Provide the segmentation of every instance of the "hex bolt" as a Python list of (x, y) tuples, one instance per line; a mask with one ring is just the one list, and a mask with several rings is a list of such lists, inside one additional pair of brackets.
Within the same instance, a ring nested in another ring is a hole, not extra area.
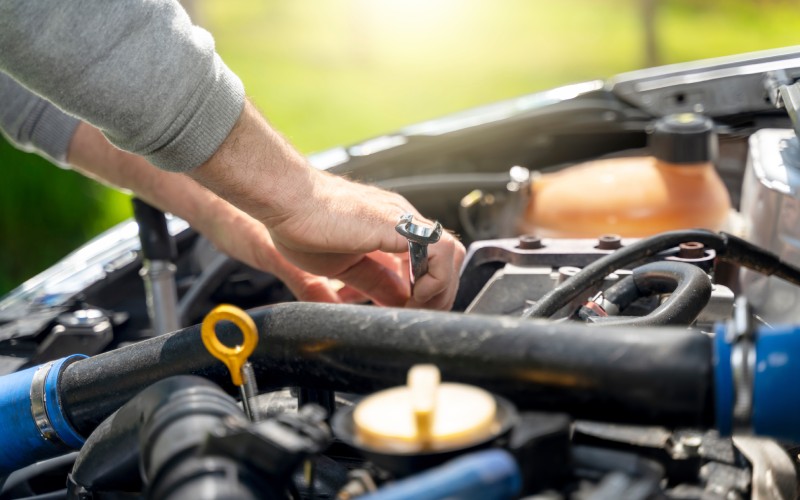
[(597, 249), (606, 250), (614, 250), (618, 249), (622, 247), (622, 241), (620, 235), (610, 234), (606, 234), (608, 235), (603, 235), (598, 238), (598, 244), (596, 247)]
[(408, 240), (409, 256), (409, 264), (410, 270), (409, 275), (412, 292), (414, 286), (418, 279), (428, 272), (428, 260), (427, 245), (438, 242), (442, 233), (442, 225), (437, 221), (432, 228), (418, 225), (413, 223), (413, 214), (406, 214), (401, 216), (399, 222), (395, 227), (396, 231)]
[(679, 250), (678, 257), (685, 259), (699, 259), (705, 257), (705, 248), (703, 244), (699, 242), (687, 242), (679, 244)]
[(525, 250), (533, 250), (540, 249), (544, 247), (542, 240), (538, 236), (532, 235), (522, 235), (519, 239), (519, 243), (518, 248)]

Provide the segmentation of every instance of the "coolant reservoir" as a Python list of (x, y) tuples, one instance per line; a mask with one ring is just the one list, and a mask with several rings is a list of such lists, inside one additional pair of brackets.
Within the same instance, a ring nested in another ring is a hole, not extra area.
[(643, 237), (669, 230), (693, 228), (722, 229), (729, 215), (730, 207), (729, 194), (713, 165), (717, 150), (717, 140), (711, 120), (701, 115), (687, 113), (664, 117), (657, 122), (649, 138), (649, 147), (653, 156), (616, 158), (588, 162), (535, 178), (531, 185), (532, 194), (520, 230), (545, 237), (583, 237), (592, 238), (611, 233), (626, 237)]

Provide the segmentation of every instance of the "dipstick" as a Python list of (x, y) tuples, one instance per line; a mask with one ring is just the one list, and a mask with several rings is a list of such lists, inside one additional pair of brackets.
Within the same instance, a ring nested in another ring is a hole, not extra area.
[[(201, 326), (201, 337), (204, 345), (210, 354), (224, 363), (229, 369), (233, 384), (239, 387), (244, 409), (251, 421), (258, 421), (257, 409), (250, 402), (258, 393), (255, 378), (252, 367), (248, 360), (258, 343), (258, 337), (256, 325), (250, 316), (238, 307), (226, 304), (222, 304), (213, 309), (204, 319)], [(227, 346), (218, 339), (215, 327), (218, 322), (227, 320), (235, 324), (243, 334), (243, 343), (234, 347)]]

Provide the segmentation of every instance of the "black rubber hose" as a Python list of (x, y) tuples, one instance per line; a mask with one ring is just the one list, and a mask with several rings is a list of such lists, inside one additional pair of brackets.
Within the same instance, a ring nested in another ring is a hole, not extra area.
[(593, 285), (601, 281), (607, 275), (686, 242), (700, 242), (707, 248), (715, 250), (718, 258), (755, 270), (766, 275), (774, 275), (796, 285), (800, 285), (800, 269), (782, 261), (779, 257), (740, 238), (726, 233), (715, 233), (710, 231), (697, 229), (665, 232), (636, 242), (593, 262), (546, 294), (524, 313), (523, 318), (548, 318)]
[[(365, 394), (388, 387), (404, 384), (407, 370), (416, 363), (434, 363), (441, 369), (445, 380), (475, 384), (506, 397), (522, 409), (559, 410), (595, 420), (692, 426), (710, 424), (713, 410), (711, 401), (712, 347), (709, 337), (685, 329), (655, 328), (643, 335), (642, 329), (610, 328), (601, 335), (581, 324), (555, 324), (504, 317), (332, 304), (289, 303), (250, 311), (258, 327), (260, 341), (251, 359), (261, 388), (295, 386)], [(189, 328), (75, 362), (62, 374), (61, 401), (71, 422), (80, 432), (87, 433), (144, 387), (168, 376), (193, 373), (211, 379), (234, 393), (226, 367), (205, 351), (198, 326)], [(239, 333), (220, 324), (221, 337)]]
[(642, 239), (595, 261), (540, 298), (534, 305), (525, 312), (524, 317), (539, 318), (546, 318), (551, 316), (565, 305), (576, 298), (583, 292), (613, 272), (686, 242), (700, 242), (707, 248), (714, 249), (719, 253), (725, 250), (727, 238), (723, 235), (705, 230), (668, 231), (649, 238)]
[(134, 216), (139, 227), (139, 234), (144, 258), (150, 260), (166, 260), (171, 261), (175, 259), (177, 255), (176, 243), (169, 233), (165, 213), (138, 198), (132, 198)]
[(607, 289), (604, 293), (604, 298), (622, 310), (638, 298), (660, 293), (671, 293), (667, 301), (646, 316), (608, 319), (599, 320), (595, 325), (605, 326), (618, 325), (641, 326), (691, 325), (708, 303), (712, 292), (711, 280), (706, 273), (694, 265), (682, 262), (662, 261), (638, 267), (629, 275)]
[[(209, 430), (213, 429), (222, 418), (233, 418), (245, 423), (245, 417), (232, 398), (223, 392), (218, 386), (203, 378), (191, 376), (176, 376), (159, 381), (149, 386), (99, 425), (89, 437), (82, 448), (73, 468), (70, 481), (70, 493), (76, 498), (80, 497), (81, 490), (108, 490), (139, 491), (141, 487), (140, 460), (145, 477), (150, 478), (172, 457), (192, 447), (199, 445)], [(178, 435), (164, 436), (176, 422), (172, 429), (179, 427)]]

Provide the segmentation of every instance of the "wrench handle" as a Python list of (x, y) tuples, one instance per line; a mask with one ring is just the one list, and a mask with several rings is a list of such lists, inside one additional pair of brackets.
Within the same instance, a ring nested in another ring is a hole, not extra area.
[(409, 241), (408, 245), (409, 249), (410, 282), (412, 290), (417, 280), (428, 272), (428, 258), (427, 245), (420, 244), (412, 241)]

